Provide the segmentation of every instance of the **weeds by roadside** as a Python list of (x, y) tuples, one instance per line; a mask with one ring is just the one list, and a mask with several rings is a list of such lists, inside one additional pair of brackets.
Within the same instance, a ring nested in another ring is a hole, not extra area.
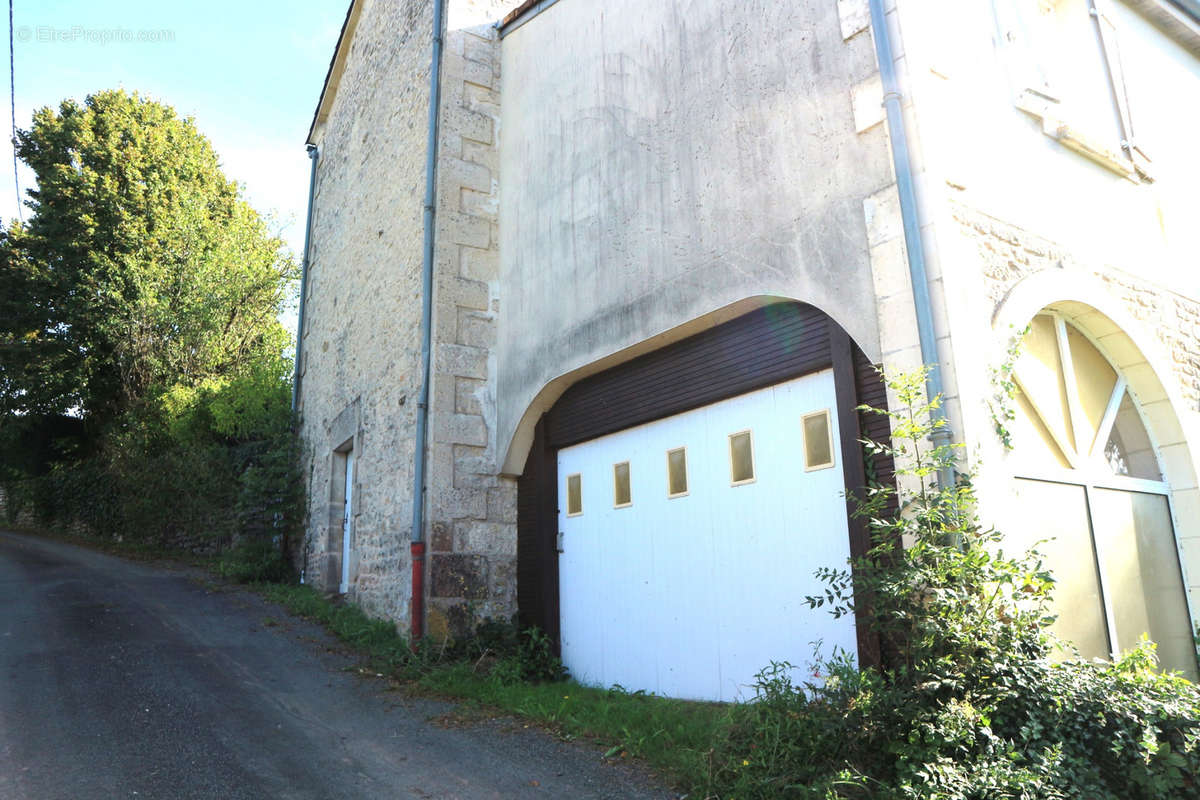
[(535, 684), (503, 682), (478, 674), (468, 662), (431, 669), (417, 681), (421, 687), (442, 694), (470, 700), (544, 724), (565, 738), (588, 737), (604, 747), (605, 758), (638, 758), (684, 785), (699, 785), (707, 768), (708, 752), (727, 719), (730, 707), (720, 704), (683, 701), (623, 690), (619, 687), (601, 689), (581, 686), (571, 681)]

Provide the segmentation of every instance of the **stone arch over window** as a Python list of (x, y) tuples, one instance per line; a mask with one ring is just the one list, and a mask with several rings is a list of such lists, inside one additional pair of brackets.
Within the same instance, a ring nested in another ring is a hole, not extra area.
[(1144, 632), (1157, 641), (1162, 666), (1197, 676), (1193, 639), (1195, 586), (1187, 577), (1200, 571), (1200, 564), (1188, 564), (1189, 545), (1200, 542), (1196, 473), (1188, 436), (1177, 409), (1184, 408), (1154, 341), (1145, 337), (1112, 297), (1081, 277), (1056, 274), (1044, 280), (1028, 279), (1013, 290), (996, 316), (996, 331), (1029, 329), (1014, 372), (1019, 389), (1013, 430), (1014, 450), (1006, 456), (1012, 498), (1004, 529), (1014, 544), (1039, 546), (1057, 577), (1058, 632), (1074, 643), (1085, 657), (1105, 657), (1130, 649)]

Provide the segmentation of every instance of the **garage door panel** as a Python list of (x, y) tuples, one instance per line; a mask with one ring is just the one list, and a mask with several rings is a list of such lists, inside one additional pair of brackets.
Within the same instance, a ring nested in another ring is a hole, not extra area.
[(662, 558), (657, 567), (653, 607), (648, 611), (656, 620), (656, 651), (660, 654), (657, 686), (644, 685), (633, 687), (677, 697), (712, 697), (718, 690), (719, 677), (708, 670), (693, 670), (693, 664), (719, 665), (720, 661), (719, 646), (712, 629), (718, 597), (713, 578), (713, 562), (710, 542), (706, 541), (698, 546), (682, 529), (677, 529), (671, 545), (692, 548), (692, 558)]
[[(608, 613), (604, 614), (606, 655), (605, 674), (607, 684), (619, 683), (627, 687), (638, 687), (656, 684), (656, 662), (654, 645), (656, 628), (654, 617), (648, 613), (647, 595), (652, 592), (655, 579), (654, 542), (642, 528), (627, 521), (639, 512), (643, 499), (640, 492), (634, 491), (634, 506), (622, 509), (612, 509), (612, 492), (609, 488), (606, 508), (601, 510), (608, 540), (607, 565), (611, 574), (624, 576), (624, 581), (611, 583), (603, 597)], [(616, 657), (625, 652), (630, 656), (622, 661)], [(634, 457), (632, 464), (635, 470), (640, 461)]]
[[(565, 551), (560, 557), (563, 657), (572, 674), (585, 683), (622, 686), (680, 697), (729, 700), (750, 697), (753, 675), (772, 660), (787, 659), (802, 665), (812, 652), (809, 643), (819, 638), (854, 652), (853, 621), (833, 622), (827, 613), (805, 608), (802, 596), (813, 593), (811, 573), (817, 566), (843, 566), (849, 554), (840, 469), (804, 472), (800, 415), (834, 405), (832, 374), (823, 372), (559, 451), (560, 492), (565, 490), (565, 476), (577, 472), (584, 476), (584, 513), (577, 517), (559, 516)], [(753, 482), (731, 486), (729, 434), (751, 430), (755, 473)], [(686, 447), (688, 495), (668, 498), (667, 450)], [(632, 506), (613, 509), (612, 464), (624, 461), (630, 463)]]
[[(647, 427), (655, 429), (646, 439), (653, 443), (650, 458), (649, 507), (654, 515), (649, 531), (657, 553), (654, 612), (657, 616), (657, 635), (661, 638), (658, 693), (681, 697), (711, 697), (719, 690), (719, 677), (708, 671), (691, 669), (688, 658), (679, 654), (694, 654), (694, 663), (720, 664), (719, 644), (713, 635), (713, 623), (720, 598), (714, 589), (717, 576), (717, 565), (712, 538), (708, 533), (711, 497), (698, 467), (711, 461), (710, 438), (698, 424), (704, 417), (681, 415)], [(666, 452), (681, 446), (686, 448), (689, 473), (688, 496), (668, 498)]]

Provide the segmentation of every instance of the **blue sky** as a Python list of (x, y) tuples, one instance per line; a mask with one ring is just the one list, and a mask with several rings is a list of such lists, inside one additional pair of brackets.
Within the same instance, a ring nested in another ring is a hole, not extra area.
[[(198, 129), (211, 139), (228, 177), (244, 184), (246, 197), (257, 210), (276, 216), (276, 228), (298, 256), (302, 246), (309, 162), (303, 145), (349, 0), (210, 0), (203, 2), (160, 0), (14, 0), (17, 127), (27, 128), (34, 109), (71, 97), (81, 99), (95, 90), (120, 87), (158, 99), (195, 118)], [(6, 221), (16, 215), (7, 109), (0, 125), (0, 216)], [(22, 190), (32, 182), (31, 173), (21, 171)], [(138, 40), (144, 30), (151, 41)]]

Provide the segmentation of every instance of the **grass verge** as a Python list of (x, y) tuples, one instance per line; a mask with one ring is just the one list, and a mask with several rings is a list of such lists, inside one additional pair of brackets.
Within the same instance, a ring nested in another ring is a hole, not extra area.
[(610, 758), (636, 757), (666, 774), (682, 786), (697, 786), (707, 774), (710, 751), (729, 714), (723, 705), (669, 699), (615, 687), (607, 690), (581, 686), (573, 681), (534, 684), (500, 682), (477, 673), (471, 664), (461, 662), (433, 667), (417, 680), (419, 685), (440, 694), (469, 699), (547, 725), (565, 738), (586, 737), (596, 741)]
[(295, 614), (320, 623), (366, 658), (374, 670), (389, 674), (419, 690), (461, 700), (517, 716), (549, 728), (564, 739), (586, 738), (595, 741), (609, 759), (637, 758), (683, 787), (691, 787), (706, 783), (711, 749), (729, 719), (728, 706), (676, 700), (613, 688), (608, 690), (584, 687), (572, 681), (532, 683), (512, 678), (512, 671), (495, 668), (495, 658), (465, 658), (461, 651), (450, 652), (425, 642), (414, 651), (391, 623), (368, 618), (356, 605), (332, 602), (306, 585), (258, 584), (256, 590)]

